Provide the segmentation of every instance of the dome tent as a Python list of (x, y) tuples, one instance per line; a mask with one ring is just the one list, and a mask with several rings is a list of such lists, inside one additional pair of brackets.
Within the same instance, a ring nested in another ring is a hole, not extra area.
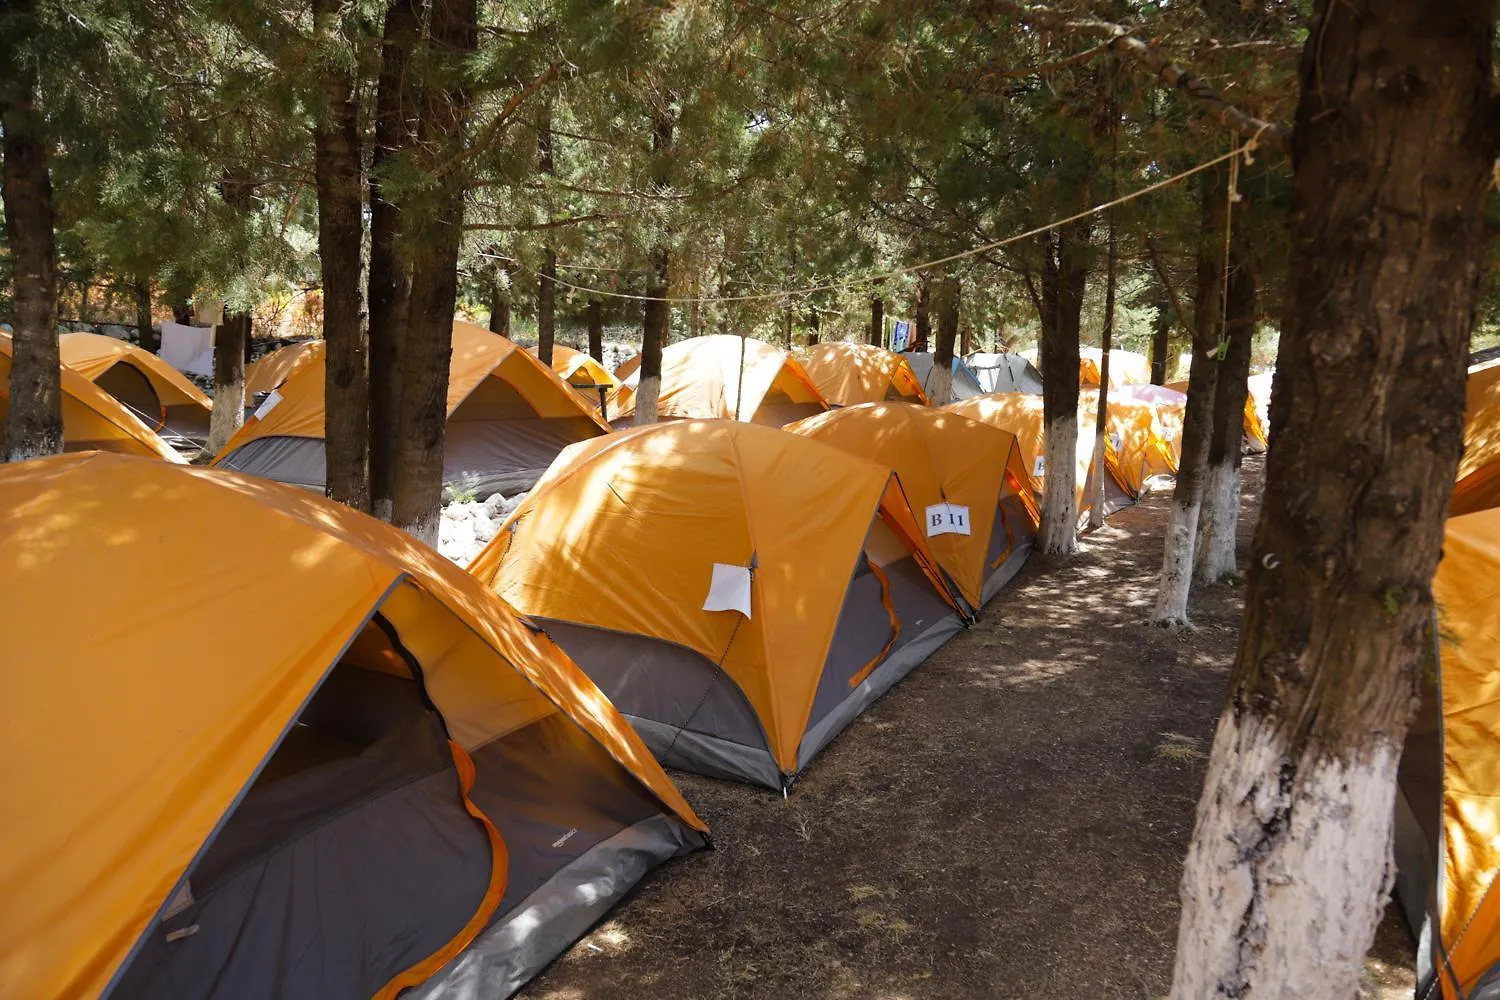
[[(666, 765), (785, 790), (808, 762), (870, 703), (963, 627), (960, 612), (891, 470), (800, 436), (750, 424), (716, 419), (657, 423), (574, 446), (562, 455), (469, 570), (546, 631), (595, 680)], [(625, 567), (650, 568), (648, 581)]]
[(928, 400), (917, 378), (905, 356), (874, 345), (844, 342), (824, 342), (810, 347), (804, 367), (818, 389), (832, 406), (847, 406), (891, 400), (906, 400), (924, 403)]
[(969, 367), (975, 374), (984, 393), (1018, 392), (1041, 394), (1043, 390), (1041, 374), (1028, 359), (1020, 354), (980, 352), (968, 355), (965, 360)]
[[(0, 468), (0, 606), (11, 664), (9, 745), (48, 748), (0, 776), (0, 812), (28, 820), (9, 826), (0, 868), (9, 903), (0, 914), (0, 979), (7, 995), (386, 996), (419, 984), (432, 996), (482, 975), (490, 995), (505, 997), (580, 934), (650, 866), (704, 844), (704, 828), (622, 719), (563, 655), (466, 574), (397, 530), (328, 500), (248, 477), (92, 452)], [(191, 594), (141, 614), (111, 598), (117, 582), (147, 566), (167, 592)], [(76, 600), (94, 608), (94, 628), (61, 626)]]
[[(444, 485), (474, 491), (482, 498), (497, 492), (510, 494), (529, 488), (565, 445), (608, 432), (607, 426), (553, 372), (509, 340), (460, 320), (453, 327), (453, 349), (447, 397), (448, 422), (443, 445)], [(324, 361), (320, 356), (302, 365), (270, 396), (213, 460), (217, 467), (245, 472), (321, 492), (325, 484), (324, 447)]]
[(323, 360), (326, 355), (326, 344), (321, 338), (288, 344), (269, 353), (247, 366), (245, 372), (247, 401), (258, 395), (265, 394), (277, 389), (299, 370), (309, 364)]
[(156, 355), (119, 339), (90, 333), (66, 333), (59, 336), (59, 349), (62, 362), (107, 392), (156, 432), (167, 431), (199, 446), (207, 440), (213, 403), (196, 385)]

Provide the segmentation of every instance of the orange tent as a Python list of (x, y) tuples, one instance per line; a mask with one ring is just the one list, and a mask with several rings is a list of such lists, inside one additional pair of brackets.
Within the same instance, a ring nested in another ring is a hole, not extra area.
[[(1126, 393), (1127, 386), (1117, 392), (1112, 390), (1109, 396), (1106, 423), (1107, 449), (1114, 452), (1116, 469), (1124, 484), (1132, 494), (1140, 496), (1151, 476), (1175, 476), (1180, 458), (1180, 429), (1174, 446), (1171, 427), (1161, 419), (1158, 405)], [(1099, 390), (1081, 390), (1080, 399), (1085, 407), (1097, 414)], [(1095, 424), (1080, 428), (1080, 433), (1095, 434)]]
[(1176, 475), (1181, 462), (1182, 444), (1182, 433), (1185, 416), (1186, 396), (1184, 392), (1164, 386), (1152, 385), (1134, 385), (1124, 387), (1111, 393), (1111, 405), (1116, 399), (1137, 401), (1148, 403), (1153, 407), (1161, 438), (1165, 442), (1167, 466), (1164, 471), (1154, 468), (1152, 474)]
[(309, 364), (322, 361), (325, 356), (326, 345), (322, 338), (291, 343), (271, 352), (247, 366), (245, 371), (247, 400), (259, 394), (271, 392), (283, 384), (294, 374)]
[[(1110, 388), (1116, 389), (1129, 385), (1142, 385), (1151, 383), (1151, 360), (1144, 354), (1112, 348), (1110, 354)], [(1101, 385), (1102, 348), (1080, 348), (1080, 386), (1087, 388), (1097, 388)]]
[[(62, 397), (61, 405), (64, 428), (64, 450), (69, 452), (97, 450), (157, 458), (174, 463), (185, 461), (176, 451), (111, 395), (71, 368), (63, 366), (61, 374)], [(0, 333), (0, 423), (4, 420), (9, 404), (12, 341), (8, 334)]]
[[(607, 427), (555, 373), (509, 340), (459, 320), (454, 325), (447, 400), (448, 421), (443, 450), (445, 484), (484, 494), (516, 492), (528, 488), (565, 445), (607, 432)], [(320, 353), (302, 365), (269, 397), (215, 458), (215, 466), (250, 473), (322, 492), (324, 485), (324, 361)]]
[[(562, 380), (570, 385), (586, 405), (596, 410), (601, 406), (600, 388), (607, 392), (619, 384), (614, 376), (590, 355), (564, 345), (554, 344), (553, 348), (552, 369)], [(534, 358), (539, 356), (538, 348), (526, 348)]]
[(860, 343), (826, 342), (812, 346), (803, 367), (819, 391), (831, 405), (846, 406), (890, 400), (908, 400), (926, 404), (927, 399), (919, 381), (906, 357), (878, 346)]
[(1415, 931), (1431, 947), (1419, 953), (1419, 995), (1427, 996), (1433, 976), (1442, 984), (1441, 997), (1454, 1000), (1491, 995), (1483, 986), (1500, 982), (1500, 896), (1491, 890), (1500, 871), (1500, 757), (1496, 743), (1500, 728), (1500, 698), (1495, 697), (1500, 673), (1500, 509), (1489, 509), (1449, 519), (1442, 559), (1432, 586), (1438, 614), (1434, 647), (1437, 671), (1424, 671), (1423, 705), (1408, 735), (1401, 766), (1396, 822), (1397, 891)]
[[(244, 476), (89, 452), (0, 467), (0, 616), (8, 657), (5, 751), (27, 762), (0, 775), (0, 813), (8, 817), (0, 860), (0, 993), (8, 997), (209, 995), (227, 981), (245, 995), (389, 996), (431, 978), (481, 979), (503, 997), (558, 953), (651, 865), (703, 843), (704, 827), (616, 711), (558, 649), (470, 576), (394, 528), (326, 499)], [(118, 599), (119, 581), (140, 578), (178, 599), (156, 602), (148, 615)], [(70, 607), (88, 606), (90, 627), (71, 625)]]
[[(1250, 452), (1264, 452), (1268, 443), (1268, 423), (1264, 413), (1269, 401), (1271, 374), (1249, 376), (1248, 392), (1244, 410), (1244, 449)], [(1187, 379), (1166, 383), (1166, 388), (1182, 393), (1185, 401), (1189, 383)]]
[[(1026, 468), (1030, 474), (1033, 493), (1042, 497), (1045, 475), (1045, 431), (1042, 396), (1023, 393), (995, 393), (952, 403), (945, 409), (1004, 430), (1015, 436)], [(1077, 441), (1075, 473), (1080, 524), (1085, 520), (1092, 503), (1096, 471), (1093, 467), (1095, 415), (1097, 411), (1097, 395), (1092, 406), (1087, 396), (1081, 394), (1078, 419), (1079, 432)], [(1135, 501), (1118, 466), (1118, 460), (1112, 441), (1106, 441), (1105, 514), (1112, 513)]]
[(155, 431), (166, 429), (192, 441), (201, 442), (207, 439), (213, 403), (197, 386), (176, 369), (156, 355), (117, 338), (80, 332), (61, 334), (59, 344), (62, 362), (109, 393)]
[(1013, 434), (957, 414), (913, 403), (883, 401), (842, 408), (788, 425), (786, 431), (828, 444), (869, 460), (889, 465), (896, 471), (908, 500), (922, 520), (933, 555), (970, 607), (977, 610), (1019, 571), (1031, 549), (1039, 519), (1028, 472)]
[[(789, 353), (755, 338), (714, 335), (686, 340), (664, 348), (658, 414), (661, 419), (725, 418), (778, 426), (829, 408), (802, 365)], [(618, 426), (633, 421), (639, 369), (625, 377), (609, 399), (609, 421)]]
[(1463, 514), (1493, 506), (1500, 495), (1500, 365), (1490, 365), (1472, 370), (1467, 379), (1464, 448), (1450, 510), (1451, 514)]
[(786, 789), (810, 759), (870, 703), (963, 626), (954, 600), (892, 470), (820, 443), (772, 428), (720, 419), (660, 422), (569, 447), (468, 570), (546, 630), (600, 686), (666, 765)]

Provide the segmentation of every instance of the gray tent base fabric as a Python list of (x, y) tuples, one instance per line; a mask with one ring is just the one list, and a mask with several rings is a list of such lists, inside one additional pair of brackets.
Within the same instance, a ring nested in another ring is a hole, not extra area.
[(964, 628), (963, 623), (955, 613), (935, 622), (920, 634), (896, 650), (852, 691), (849, 696), (827, 714), (805, 734), (799, 748), (798, 759), (803, 767), (837, 735), (877, 699)]
[(767, 747), (756, 748), (706, 734), (627, 714), (625, 716), (663, 767), (692, 772), (715, 778), (742, 781), (778, 790), (784, 787), (784, 778)]
[(471, 945), (425, 983), (404, 993), (402, 997), (429, 1000), (499, 1000), (510, 996), (588, 931), (656, 865), (704, 846), (706, 838), (673, 817), (658, 814), (625, 829), (574, 860), (523, 901), (506, 918), (483, 931)]
[(1033, 549), (1034, 539), (1028, 538), (1016, 546), (1001, 565), (985, 579), (981, 597), (983, 603), (988, 604), (1023, 568)]

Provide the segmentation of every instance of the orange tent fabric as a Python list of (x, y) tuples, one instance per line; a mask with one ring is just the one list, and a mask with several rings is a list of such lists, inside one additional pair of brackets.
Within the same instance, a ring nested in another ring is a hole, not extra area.
[(821, 394), (833, 405), (846, 406), (900, 399), (926, 403), (927, 398), (908, 360), (901, 354), (870, 344), (842, 342), (824, 342), (813, 346), (808, 352), (804, 367)]
[[(1129, 385), (1151, 383), (1151, 370), (1150, 359), (1145, 355), (1112, 347), (1110, 354), (1110, 387), (1114, 389)], [(1101, 385), (1102, 348), (1080, 348), (1080, 386), (1095, 389)]]
[[(184, 459), (152, 430), (113, 397), (71, 368), (63, 366), (61, 377), (65, 451), (100, 450), (160, 459), (170, 463), (185, 463)], [(0, 421), (8, 409), (12, 342), (9, 335), (0, 332)]]
[[(789, 353), (757, 339), (727, 335), (712, 335), (678, 342), (663, 349), (658, 414), (661, 419), (724, 418), (778, 426), (829, 407), (802, 365)], [(633, 420), (639, 376), (638, 369), (625, 378), (609, 399), (609, 421), (617, 424)]]
[[(0, 729), (0, 747), (16, 762), (0, 776), (0, 815), (6, 816), (0, 860), (0, 994), (16, 997), (96, 996), (104, 989), (226, 813), (233, 808), (315, 688), (377, 608), (390, 619), (424, 668), (423, 684), (462, 751), (473, 751), (525, 721), (563, 711), (686, 824), (705, 829), (634, 733), (571, 662), (476, 580), (397, 529), (336, 503), (251, 477), (87, 452), (0, 467), (0, 609), (8, 658), (7, 697), (14, 710)], [(143, 575), (167, 593), (192, 596), (156, 603), (148, 614), (118, 599), (119, 582)], [(78, 628), (71, 609), (87, 606), (90, 626)]]
[[(1157, 406), (1147, 401), (1111, 392), (1109, 398), (1106, 422), (1107, 448), (1114, 450), (1115, 468), (1127, 488), (1138, 496), (1145, 488), (1146, 480), (1153, 476), (1175, 476), (1180, 456), (1180, 430), (1175, 450), (1170, 436), (1171, 431), (1161, 418)], [(1080, 390), (1081, 403), (1096, 414), (1099, 394), (1097, 390)], [(1094, 425), (1080, 428), (1080, 434), (1094, 435)]]
[[(1268, 443), (1268, 418), (1264, 415), (1269, 404), (1271, 373), (1261, 375), (1251, 375), (1248, 381), (1248, 390), (1243, 421), (1246, 446), (1253, 452), (1265, 451)], [(1186, 396), (1189, 383), (1186, 379), (1167, 383), (1166, 388), (1172, 389)]]
[(1467, 377), (1464, 444), (1451, 511), (1456, 514), (1482, 509), (1487, 506), (1486, 499), (1500, 490), (1500, 364), (1476, 368)]
[[(1045, 430), (1042, 396), (1021, 393), (998, 393), (980, 396), (951, 404), (943, 409), (1004, 429), (1015, 436), (1035, 495), (1042, 496), (1045, 474)], [(1077, 441), (1075, 470), (1078, 507), (1082, 521), (1091, 504), (1089, 485), (1093, 481), (1094, 429), (1097, 409), (1097, 394), (1091, 406), (1087, 395), (1081, 395), (1078, 420), (1079, 432)], [(1106, 473), (1119, 490), (1128, 496), (1132, 495), (1118, 466), (1118, 459), (1112, 441), (1106, 441)]]
[(972, 608), (980, 608), (987, 570), (987, 553), (993, 530), (1011, 533), (1012, 546), (1021, 540), (1021, 526), (996, 525), (998, 505), (1004, 495), (1017, 495), (1029, 521), (1028, 539), (1040, 521), (1028, 471), (1013, 434), (952, 412), (911, 403), (881, 402), (842, 408), (788, 425), (785, 430), (893, 467), (915, 513), (950, 502), (968, 508), (971, 532), (933, 534), (926, 539), (935, 557)]
[[(88, 333), (64, 333), (58, 338), (62, 362), (94, 383), (117, 365), (127, 365), (141, 373), (149, 382), (163, 407), (190, 406), (200, 410), (205, 420), (212, 408), (212, 400), (183, 374), (156, 355), (116, 338)], [(167, 417), (163, 414), (155, 414), (153, 430), (160, 430)]]
[[(561, 455), (469, 570), (524, 614), (665, 641), (698, 653), (737, 684), (759, 719), (774, 759), (784, 776), (798, 773), (799, 752), (847, 590), (875, 517), (897, 538), (901, 552), (914, 554), (933, 587), (952, 604), (938, 566), (891, 469), (780, 430), (725, 420), (689, 420), (648, 425), (572, 446)], [(750, 614), (703, 610), (714, 564), (751, 568)], [(649, 579), (619, 570), (623, 567), (650, 567)]]
[[(554, 344), (553, 351), (552, 369), (562, 380), (570, 385), (586, 406), (595, 411), (601, 406), (600, 386), (606, 393), (618, 385), (618, 381), (603, 365), (587, 354), (564, 345)], [(534, 357), (540, 356), (537, 348), (527, 348), (527, 352)]]
[(268, 393), (282, 385), (294, 374), (309, 364), (322, 361), (325, 356), (326, 344), (322, 339), (315, 339), (290, 344), (269, 353), (246, 367), (246, 399), (260, 393)]

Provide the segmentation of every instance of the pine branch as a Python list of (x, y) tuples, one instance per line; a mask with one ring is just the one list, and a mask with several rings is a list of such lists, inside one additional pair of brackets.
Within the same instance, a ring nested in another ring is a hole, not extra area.
[(1138, 38), (1126, 26), (1090, 17), (1076, 17), (1047, 7), (1033, 6), (1008, 0), (992, 0), (995, 7), (1012, 15), (1038, 30), (1057, 31), (1102, 38), (1106, 47), (1117, 55), (1131, 59), (1150, 71), (1164, 85), (1182, 92), (1209, 111), (1221, 124), (1242, 135), (1257, 138), (1261, 146), (1286, 154), (1290, 149), (1288, 132), (1281, 126), (1255, 118), (1232, 105), (1214, 88), (1201, 78), (1193, 75), (1151, 44)]
[(451, 159), (435, 172), (440, 179), (450, 173), (465, 161), (486, 151), (492, 146), (526, 100), (557, 77), (561, 63), (556, 60), (508, 100), (494, 119), (489, 122), (468, 149)]

